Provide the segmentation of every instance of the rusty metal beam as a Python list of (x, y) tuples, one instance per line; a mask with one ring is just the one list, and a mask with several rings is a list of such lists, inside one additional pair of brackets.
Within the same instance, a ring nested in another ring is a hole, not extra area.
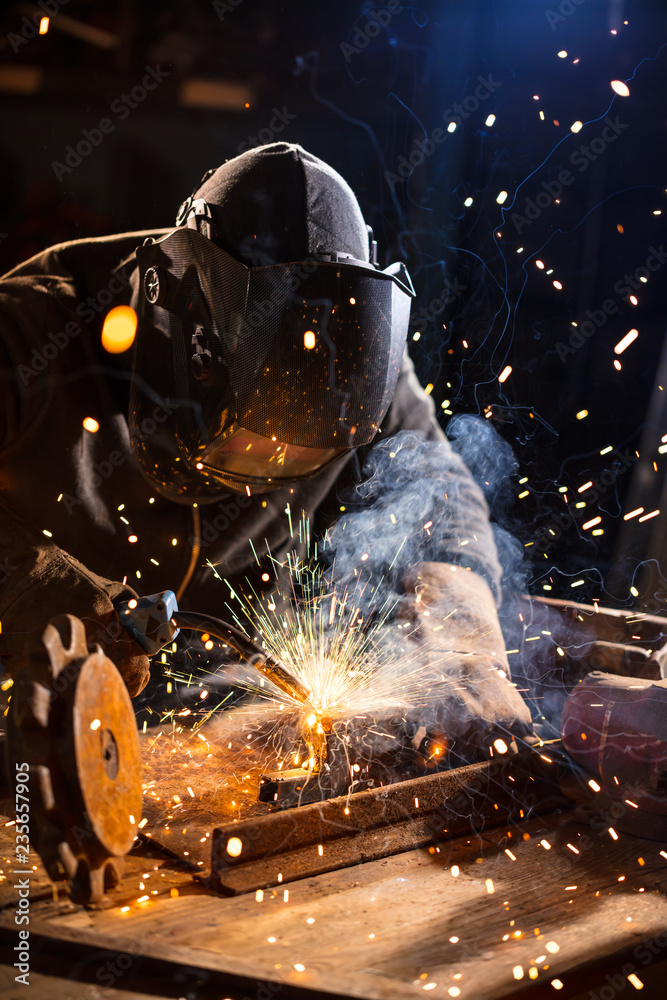
[(630, 643), (648, 646), (655, 650), (667, 639), (667, 618), (636, 611), (584, 604), (562, 599), (530, 596), (525, 595), (518, 600), (524, 607), (517, 609), (524, 610), (527, 604), (548, 606), (559, 612), (567, 619), (576, 623), (575, 627), (589, 626), (592, 634), (600, 640), (617, 643)]
[(488, 761), (376, 788), (214, 828), (212, 841), (211, 874), (205, 881), (208, 886), (224, 894), (234, 895), (310, 876), (424, 846), (454, 836), (528, 818), (532, 814), (553, 810), (567, 802), (558, 785), (565, 771), (559, 748), (547, 751), (525, 750), (515, 756), (497, 757)]

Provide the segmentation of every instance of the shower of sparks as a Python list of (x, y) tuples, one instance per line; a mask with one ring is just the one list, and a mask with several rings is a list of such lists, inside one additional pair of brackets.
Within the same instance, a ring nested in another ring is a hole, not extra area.
[[(395, 618), (396, 607), (390, 599), (383, 599), (383, 580), (367, 573), (371, 538), (366, 551), (359, 550), (356, 575), (347, 585), (336, 581), (335, 572), (323, 573), (316, 558), (301, 562), (291, 553), (280, 563), (269, 554), (268, 562), (254, 551), (257, 572), (267, 593), (248, 582), (229, 596), (231, 585), (210, 566), (220, 583), (220, 617), (232, 621), (289, 671), (309, 693), (307, 698), (291, 697), (254, 669), (251, 663), (236, 663), (236, 655), (206, 634), (198, 637), (211, 665), (206, 672), (200, 667), (189, 674), (181, 664), (178, 672), (171, 668), (169, 652), (160, 654), (168, 677), (167, 689), (171, 694), (176, 682), (186, 689), (190, 707), (173, 708), (162, 715), (162, 729), (147, 734), (144, 720), (145, 799), (154, 809), (149, 830), (193, 838), (191, 821), (198, 809), (206, 819), (233, 820), (266, 810), (257, 800), (258, 776), (267, 769), (278, 771), (296, 767), (316, 769), (317, 735), (326, 739), (331, 723), (355, 716), (362, 719), (364, 760), (371, 757), (375, 750), (373, 722), (386, 710), (404, 718), (413, 709), (447, 698), (453, 683), (447, 675), (447, 659), (458, 660), (456, 652), (439, 651), (438, 670), (425, 669), (429, 641), (412, 622)], [(556, 992), (564, 989), (563, 981), (544, 974), (554, 956), (565, 953), (566, 941), (541, 940), (558, 931), (556, 927), (515, 929), (515, 921), (508, 916), (509, 928), (501, 940), (518, 951), (507, 955), (505, 975), (517, 981), (541, 978)], [(577, 523), (588, 537), (603, 534), (601, 517), (595, 512), (595, 491), (599, 489), (601, 464), (580, 469), (566, 487), (553, 484), (560, 510), (561, 497), (567, 509), (586, 509)], [(547, 861), (564, 848), (573, 864), (586, 859), (586, 849), (578, 840), (565, 844), (533, 839)], [(521, 872), (525, 845), (512, 838), (500, 857), (506, 868)], [(490, 904), (499, 905), (501, 891), (513, 900), (499, 873), (493, 878), (480, 879)], [(428, 993), (437, 988), (455, 998), (461, 996), (460, 988), (433, 981), (433, 972), (425, 972), (413, 983)], [(612, 349), (617, 357), (638, 340), (622, 361), (626, 367), (642, 343), (637, 330), (632, 329)], [(554, 659), (567, 655), (545, 629), (541, 635), (523, 635), (523, 641), (532, 650), (553, 643)], [(474, 863), (443, 866), (444, 875), (461, 883), (469, 875), (479, 875)], [(437, 404), (450, 416), (452, 401), (458, 402), (450, 383), (440, 405), (438, 388), (429, 382), (424, 392), (435, 395)], [(291, 975), (307, 973), (303, 950), (294, 950), (284, 967)], [(660, 516), (652, 504), (629, 511), (622, 519), (640, 522)], [(256, 904), (265, 904), (274, 896), (288, 904), (291, 890), (280, 887), (278, 893), (259, 889), (255, 893)], [(530, 489), (527, 478), (518, 481), (523, 488), (517, 499), (541, 498), (540, 485), (531, 477)], [(229, 857), (242, 857), (244, 842), (231, 836), (225, 844)], [(291, 537), (302, 531), (310, 538), (310, 527), (303, 522), (292, 524), (292, 510), (286, 509)], [(541, 953), (535, 958), (519, 952), (535, 933), (541, 942), (534, 947)], [(564, 575), (561, 588), (583, 588), (590, 580)], [(594, 438), (591, 446), (601, 456), (610, 455), (616, 446)], [(602, 831), (609, 847), (616, 847), (620, 836), (611, 826)], [(314, 331), (303, 334), (303, 349), (313, 351), (318, 345)], [(507, 743), (497, 738), (489, 750), (491, 755), (508, 753)], [(611, 89), (622, 98), (629, 95), (627, 84), (612, 80)], [(526, 542), (526, 552), (546, 558), (537, 540)], [(87, 417), (82, 425), (90, 435), (100, 430), (94, 417)], [(513, 373), (512, 365), (503, 366), (497, 379), (502, 386)], [(134, 908), (143, 909), (152, 901), (151, 896), (137, 894)], [(555, 270), (538, 258), (534, 267), (552, 278)], [(252, 697), (230, 709), (239, 688)], [(134, 555), (139, 547), (137, 534), (125, 535)], [(645, 984), (633, 973), (626, 978), (637, 991)], [(667, 452), (667, 433), (657, 448), (656, 460)], [(591, 792), (599, 793), (602, 787), (591, 777), (587, 783)], [(505, 205), (509, 195), (504, 189), (496, 197), (497, 205)], [(369, 946), (377, 947), (376, 934), (363, 932)], [(316, 846), (320, 859), (331, 850), (326, 843)], [(577, 422), (590, 416), (587, 408), (573, 414)], [(192, 846), (183, 843), (175, 850), (188, 857)], [(552, 288), (564, 294), (562, 281), (553, 278)], [(131, 531), (129, 510), (119, 520)], [(584, 127), (578, 119), (569, 128), (578, 134)], [(541, 589), (551, 592), (554, 579), (552, 574)], [(577, 892), (577, 884), (561, 887), (568, 894)], [(524, 251), (528, 259), (537, 250), (527, 244)], [(282, 592), (277, 579), (288, 579), (286, 592)], [(137, 887), (141, 893), (152, 884), (142, 880)], [(612, 360), (616, 373), (623, 371), (620, 360)], [(132, 566), (127, 570), (141, 580), (141, 571)], [(273, 946), (281, 939), (272, 935), (265, 939)], [(143, 830), (149, 821), (144, 815), (137, 826)], [(638, 808), (631, 799), (624, 800), (629, 810)], [(495, 413), (487, 406), (484, 416), (495, 419)], [(496, 117), (490, 114), (484, 124), (492, 126)], [(635, 307), (639, 301), (634, 294), (627, 300)], [(459, 945), (459, 936), (451, 936), (448, 943)], [(520, 657), (520, 649), (507, 650), (511, 656)], [(411, 337), (416, 343), (423, 335), (418, 330)], [(463, 948), (472, 948), (469, 940), (462, 936)], [(472, 196), (463, 201), (466, 208), (473, 206)], [(568, 58), (567, 51), (558, 52), (559, 61)], [(359, 772), (359, 765), (351, 762), (349, 770)], [(458, 126), (452, 121), (447, 131), (454, 132)], [(131, 910), (128, 905), (119, 908), (123, 915)], [(275, 570), (275, 587), (270, 573), (262, 570)], [(636, 598), (639, 592), (632, 586), (629, 593)], [(173, 538), (170, 545), (180, 545), (182, 540)], [(307, 917), (305, 924), (315, 924), (315, 918)], [(429, 853), (440, 853), (440, 848), (430, 847)], [(545, 122), (545, 113), (538, 109), (540, 120)], [(567, 131), (568, 117), (560, 115)], [(429, 535), (430, 520), (422, 527)], [(178, 896), (178, 888), (170, 889), (171, 896)], [(637, 865), (645, 866), (644, 858), (637, 858)], [(198, 840), (206, 846), (207, 833)], [(94, 720), (90, 729), (96, 729), (100, 720)], [(509, 911), (509, 899), (501, 904)], [(667, 851), (658, 852), (667, 861)], [(611, 518), (604, 510), (607, 526)], [(154, 816), (161, 817), (156, 828)], [(578, 879), (570, 873), (567, 881)], [(623, 225), (615, 227), (623, 235)], [(619, 875), (621, 885), (627, 876)]]
[[(300, 683), (303, 697), (296, 686), (293, 696), (247, 662), (229, 662), (231, 653), (220, 640), (215, 641), (223, 665), (213, 653), (211, 668), (191, 674), (167, 664), (170, 685), (176, 680), (190, 692), (190, 707), (166, 710), (161, 719), (162, 729), (144, 745), (146, 802), (152, 818), (151, 828), (177, 848), (181, 828), (201, 810), (231, 819), (264, 811), (265, 806), (257, 800), (260, 775), (294, 769), (340, 776), (350, 791), (373, 783), (379, 743), (410, 744), (405, 728), (406, 717), (419, 718), (421, 708), (447, 702), (461, 682), (457, 666), (461, 654), (439, 642), (429, 666), (429, 639), (420, 626), (395, 616), (398, 597), (367, 569), (360, 552), (357, 570), (347, 585), (336, 580), (335, 565), (325, 573), (315, 556), (326, 547), (326, 540), (312, 540), (306, 519), (293, 523), (294, 531), (308, 542), (308, 560), (300, 561), (293, 552), (278, 562), (269, 554), (277, 588), (259, 593), (250, 582), (233, 590), (211, 565), (212, 574), (226, 585), (229, 602), (221, 592), (221, 613)], [(442, 765), (448, 745), (444, 734), (435, 734), (424, 752), (427, 767)], [(438, 632), (437, 616), (449, 617), (453, 608), (437, 611), (434, 605), (426, 611), (429, 631)], [(327, 757), (331, 732), (343, 748), (332, 772)], [(231, 709), (227, 702), (236, 690), (251, 695)], [(398, 761), (388, 780), (396, 781), (405, 776)], [(213, 637), (203, 634), (204, 646), (207, 650)], [(498, 753), (505, 744), (497, 740)]]
[[(274, 594), (269, 598), (263, 597), (250, 585), (248, 594), (237, 594), (238, 602), (233, 614), (237, 625), (249, 633), (256, 632), (266, 654), (283, 665), (310, 693), (307, 700), (291, 697), (246, 667), (242, 668), (240, 684), (259, 697), (252, 709), (262, 714), (290, 709), (301, 713), (306, 727), (318, 731), (328, 721), (364, 712), (374, 714), (387, 709), (405, 710), (433, 699), (433, 677), (425, 676), (423, 646), (409, 641), (414, 634), (410, 623), (392, 623), (397, 598), (386, 596), (385, 578), (359, 574), (353, 584), (336, 583), (335, 571), (326, 574), (315, 560), (301, 561), (289, 552), (284, 562), (275, 564), (276, 571), (288, 569), (291, 593), (279, 595), (284, 599), (279, 611)], [(387, 629), (394, 629), (397, 643), (389, 651), (382, 641)], [(457, 682), (439, 673), (442, 693)], [(455, 651), (441, 652), (442, 663), (455, 657)], [(310, 529), (306, 520), (300, 526), (304, 537), (310, 538)], [(368, 553), (360, 553), (359, 562), (363, 563)], [(219, 578), (217, 570), (211, 565), (212, 572)]]

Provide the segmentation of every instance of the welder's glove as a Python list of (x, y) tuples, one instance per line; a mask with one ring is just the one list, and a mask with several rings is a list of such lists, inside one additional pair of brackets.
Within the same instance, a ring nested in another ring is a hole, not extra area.
[(663, 680), (667, 679), (667, 643), (664, 643), (661, 648), (657, 649), (647, 661), (647, 669), (641, 674), (644, 676)]
[(10, 553), (11, 572), (0, 589), (0, 659), (7, 673), (12, 674), (20, 669), (25, 656), (26, 640), (41, 635), (51, 618), (62, 613), (73, 614), (83, 621), (88, 641), (101, 646), (104, 653), (115, 663), (125, 682), (131, 697), (137, 696), (149, 680), (149, 661), (144, 651), (127, 633), (120, 624), (112, 602), (118, 598), (128, 600), (138, 596), (131, 588), (96, 575), (63, 550), (45, 539), (26, 547), (24, 538), (20, 553)]
[(525, 738), (533, 734), (529, 708), (511, 682), (510, 670), (492, 593), (486, 581), (474, 572), (448, 563), (426, 562), (406, 570), (403, 580), (406, 596), (400, 605), (399, 617), (410, 626), (410, 642), (418, 644), (419, 663), (424, 663), (423, 680), (429, 691), (422, 700), (424, 706), (414, 717), (422, 719), (428, 733), (430, 726), (444, 735), (448, 745), (460, 759), (471, 760), (489, 756), (489, 748), (497, 738), (508, 744), (513, 736)]

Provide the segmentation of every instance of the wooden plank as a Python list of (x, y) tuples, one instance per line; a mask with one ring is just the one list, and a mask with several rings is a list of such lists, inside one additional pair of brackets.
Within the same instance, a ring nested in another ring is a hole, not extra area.
[[(140, 991), (113, 988), (108, 985), (110, 973), (108, 969), (103, 979), (105, 984), (104, 991), (100, 991), (100, 981), (95, 979), (76, 981), (55, 971), (50, 971), (51, 965), (46, 956), (40, 955), (40, 970), (31, 970), (28, 985), (28, 994), (43, 1000), (102, 1000), (161, 1000), (165, 995), (157, 982), (145, 983), (147, 988)], [(13, 956), (8, 949), (4, 956), (0, 950), (0, 996), (15, 998), (21, 986), (17, 985), (14, 978), (17, 970), (13, 968)], [(53, 966), (57, 969), (63, 964), (54, 962)], [(116, 981), (122, 984), (124, 979), (120, 977)], [(218, 991), (216, 1000), (220, 995)]]
[[(652, 887), (667, 877), (667, 866), (659, 844), (620, 834), (617, 842), (605, 831), (572, 823), (566, 815), (498, 829), (482, 838), (466, 837), (428, 849), (414, 851), (292, 883), (286, 892), (281, 886), (263, 893), (261, 900), (249, 895), (230, 898), (209, 896), (183, 876), (178, 898), (161, 891), (154, 901), (125, 903), (131, 908), (123, 913), (118, 903), (136, 899), (136, 872), (124, 881), (111, 909), (93, 912), (43, 901), (31, 913), (31, 930), (51, 937), (145, 955), (242, 976), (272, 980), (297, 988), (383, 1000), (423, 995), (423, 986), (436, 983), (430, 995), (448, 1000), (450, 989), (459, 988), (464, 999), (497, 1000), (530, 983), (529, 969), (537, 969), (536, 987), (557, 976), (566, 984), (565, 997), (583, 964), (625, 949), (639, 950), (633, 961), (642, 970), (641, 941), (660, 941), (667, 924), (667, 898)], [(5, 906), (14, 899), (11, 888), (2, 883), (0, 897)], [(522, 980), (515, 980), (513, 970), (521, 966)], [(553, 941), (558, 950), (551, 952), (546, 944)]]

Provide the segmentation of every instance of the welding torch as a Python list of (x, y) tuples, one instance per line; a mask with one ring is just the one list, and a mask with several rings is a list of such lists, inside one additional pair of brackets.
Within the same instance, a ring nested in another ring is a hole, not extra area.
[(182, 629), (194, 631), (214, 636), (232, 648), (244, 659), (285, 694), (299, 702), (307, 703), (311, 696), (309, 689), (277, 660), (270, 655), (242, 631), (233, 625), (201, 613), (179, 611), (176, 597), (173, 591), (166, 591), (128, 601), (119, 601), (114, 603), (120, 622), (127, 632), (149, 655), (153, 655), (171, 643)]

